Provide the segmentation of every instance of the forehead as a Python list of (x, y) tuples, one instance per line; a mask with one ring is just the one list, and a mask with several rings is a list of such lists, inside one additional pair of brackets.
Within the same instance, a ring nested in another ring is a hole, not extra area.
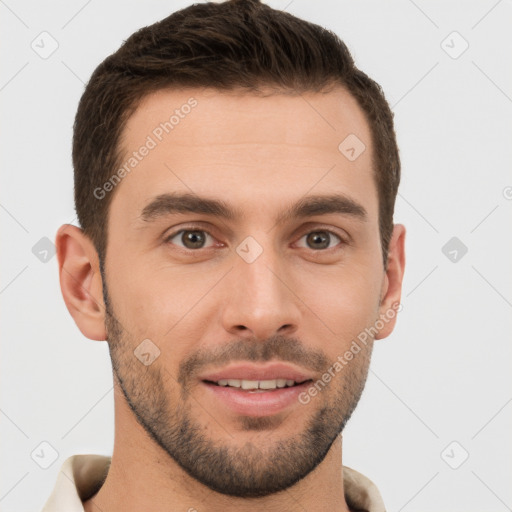
[(253, 210), (255, 214), (293, 201), (310, 193), (318, 194), (329, 192), (345, 194), (364, 203), (370, 217), (376, 212), (377, 196), (373, 174), (371, 134), (364, 114), (353, 97), (344, 89), (338, 88), (328, 93), (280, 94), (259, 95), (231, 91), (225, 92), (208, 89), (161, 90), (146, 96), (126, 123), (120, 142), (124, 178), (117, 186), (111, 209), (119, 207), (137, 217), (152, 198), (167, 192), (184, 192), (223, 199), (236, 209)]

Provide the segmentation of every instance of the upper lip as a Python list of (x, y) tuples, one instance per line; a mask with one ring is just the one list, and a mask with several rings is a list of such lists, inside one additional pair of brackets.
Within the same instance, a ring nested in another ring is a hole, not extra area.
[(291, 365), (283, 363), (272, 363), (262, 366), (249, 363), (244, 363), (229, 366), (220, 370), (204, 374), (199, 377), (202, 380), (206, 380), (214, 382), (225, 379), (251, 380), (256, 381), (281, 379), (292, 380), (296, 382), (301, 382), (312, 379), (312, 375)]

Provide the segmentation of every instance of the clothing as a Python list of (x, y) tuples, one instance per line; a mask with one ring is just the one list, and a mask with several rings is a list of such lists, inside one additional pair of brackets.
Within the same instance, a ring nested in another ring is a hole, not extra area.
[[(110, 465), (111, 457), (92, 454), (77, 454), (66, 459), (62, 465), (53, 490), (41, 512), (84, 512), (83, 503), (99, 490), (106, 478)], [(359, 512), (386, 512), (380, 493), (374, 483), (362, 474), (344, 465), (343, 467), (345, 499), (351, 510)]]

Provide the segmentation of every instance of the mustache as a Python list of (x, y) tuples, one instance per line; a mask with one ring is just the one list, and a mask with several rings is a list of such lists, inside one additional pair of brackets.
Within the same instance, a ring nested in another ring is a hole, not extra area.
[(224, 366), (235, 361), (266, 362), (272, 360), (278, 360), (284, 362), (294, 363), (313, 372), (321, 372), (329, 366), (329, 360), (323, 352), (317, 349), (306, 348), (299, 339), (275, 335), (264, 341), (253, 338), (247, 338), (231, 341), (211, 349), (201, 349), (180, 363), (178, 381), (183, 386), (189, 381), (194, 380), (198, 373), (207, 365)]

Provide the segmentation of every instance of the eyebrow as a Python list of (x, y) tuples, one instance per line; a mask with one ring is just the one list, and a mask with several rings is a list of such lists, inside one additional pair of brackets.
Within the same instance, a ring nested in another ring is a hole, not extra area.
[[(140, 217), (144, 222), (151, 222), (168, 215), (179, 213), (193, 213), (210, 215), (228, 220), (234, 220), (244, 217), (244, 213), (240, 210), (231, 206), (222, 200), (208, 198), (189, 193), (166, 193), (157, 196), (143, 208)], [(362, 205), (347, 196), (340, 194), (318, 195), (304, 197), (284, 211), (279, 213), (275, 222), (279, 224), (291, 219), (308, 217), (317, 215), (336, 214), (346, 215), (362, 221), (367, 221), (367, 211)]]

